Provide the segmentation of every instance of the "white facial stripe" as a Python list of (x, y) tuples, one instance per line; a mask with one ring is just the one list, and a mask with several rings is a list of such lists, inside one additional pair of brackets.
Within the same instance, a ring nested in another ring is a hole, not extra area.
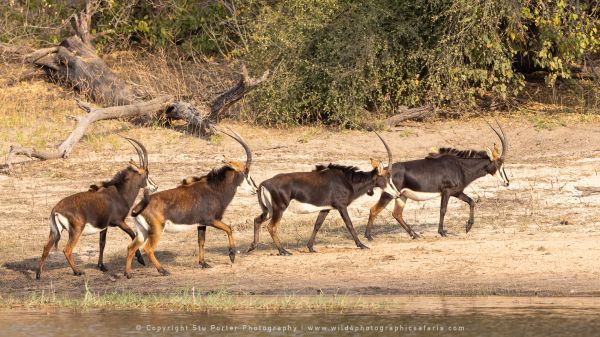
[(509, 181), (506, 175), (503, 165), (492, 175), (495, 177), (505, 185), (509, 185)]
[(398, 191), (395, 187), (395, 186), (392, 182), (388, 180), (388, 182), (385, 187), (384, 190), (384, 192), (393, 196), (394, 197), (396, 197), (398, 195)]
[(250, 185), (256, 190), (258, 190), (258, 187), (251, 176), (250, 175), (249, 173), (246, 177), (246, 178), (249, 182)]
[(501, 169), (501, 173), (503, 177), (508, 184), (509, 180), (506, 174), (504, 167), (502, 165)]
[(147, 176), (147, 186), (149, 186), (150, 190), (153, 191), (157, 190), (158, 188), (158, 187), (154, 181), (149, 177), (151, 176)]
[(395, 192), (394, 196), (395, 195), (399, 195), (399, 191), (397, 187), (393, 181), (393, 177), (390, 176), (389, 183), (389, 184)]
[(254, 194), (258, 193), (257, 192), (257, 187), (252, 178), (248, 175), (246, 176), (245, 176), (240, 187), (245, 191)]

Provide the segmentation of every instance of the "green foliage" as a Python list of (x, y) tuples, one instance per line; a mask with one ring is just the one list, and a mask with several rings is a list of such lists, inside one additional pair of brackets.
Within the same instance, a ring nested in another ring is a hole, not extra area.
[(104, 46), (111, 47), (117, 42), (122, 47), (131, 43), (140, 44), (146, 47), (171, 47), (175, 46), (189, 56), (219, 54), (227, 56), (240, 44), (238, 31), (243, 25), (240, 18), (243, 14), (238, 8), (235, 1), (197, 1), (177, 0), (141, 1), (111, 0), (95, 17), (95, 25), (99, 31), (114, 31), (99, 42)]
[(2, 0), (0, 3), (0, 42), (10, 43), (33, 42), (36, 44), (57, 43), (69, 33), (64, 28), (63, 22), (72, 12), (68, 1), (36, 0), (23, 1), (11, 0)]
[(597, 51), (600, 44), (600, 40), (598, 18), (600, 14), (600, 9), (597, 2), (593, 1), (569, 2), (564, 0), (552, 1), (540, 1), (524, 0), (521, 9), (521, 19), (522, 27), (519, 33), (510, 32), (512, 40), (516, 42), (516, 49), (526, 54), (531, 53), (535, 62), (540, 68), (550, 71), (545, 81), (553, 86), (557, 78), (570, 78), (569, 66), (581, 61), (587, 52)]
[[(557, 80), (570, 78), (572, 66), (581, 64), (600, 51), (599, 2), (591, 0), (427, 0), (415, 1), (393, 0), (206, 0), (202, 1), (172, 0), (143, 1), (105, 0), (94, 18), (93, 33), (107, 32), (96, 42), (100, 49), (123, 48), (139, 45), (145, 48), (177, 48), (189, 57), (216, 56), (242, 61), (259, 74), (266, 69), (272, 70), (272, 77), (249, 95), (246, 117), (271, 125), (310, 124), (329, 124), (344, 127), (360, 127), (365, 116), (393, 114), (400, 106), (416, 106), (428, 104), (458, 108), (471, 108), (482, 100), (507, 101), (520, 93), (524, 86), (524, 74), (537, 70), (546, 71), (546, 83), (552, 87)], [(75, 10), (67, 0), (8, 0), (12, 5), (0, 8), (1, 20), (0, 41), (12, 41), (17, 37), (35, 37), (56, 44), (67, 32), (64, 20)]]
[(356, 1), (330, 0), (326, 1), (292, 0), (261, 8), (249, 30), (250, 48), (244, 57), (256, 69), (274, 68), (275, 72), (271, 80), (254, 93), (252, 102), (260, 121), (271, 124), (310, 123), (324, 123), (350, 127), (359, 126), (358, 120), (370, 113), (392, 114), (401, 105), (414, 106), (426, 104), (472, 107), (481, 98), (504, 100), (516, 95), (523, 89), (524, 77), (516, 65), (518, 57), (529, 54), (538, 67), (548, 72), (548, 83), (553, 84), (555, 79), (569, 77), (569, 66), (582, 60), (584, 54), (598, 50), (597, 10), (583, 3), (579, 8), (560, 1), (489, 1), (453, 0), (395, 1), (388, 0)]

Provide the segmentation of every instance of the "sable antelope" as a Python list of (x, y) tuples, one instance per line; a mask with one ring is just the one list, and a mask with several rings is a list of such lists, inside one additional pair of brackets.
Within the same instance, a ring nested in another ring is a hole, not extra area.
[[(508, 141), (502, 128), (497, 121), (501, 134), (492, 125), (488, 123), (500, 140), (502, 147), (502, 151), (499, 155), (496, 143), (492, 148), (485, 151), (465, 150), (461, 151), (453, 148), (442, 148), (436, 153), (430, 153), (425, 159), (394, 163), (392, 167), (393, 182), (400, 191), (396, 198), (393, 216), (414, 240), (418, 236), (404, 220), (402, 214), (407, 199), (422, 201), (441, 196), (441, 203), (438, 233), (442, 236), (446, 236), (447, 232), (443, 227), (448, 202), (450, 197), (455, 197), (467, 203), (470, 208), (470, 215), (466, 227), (466, 233), (470, 231), (474, 222), (474, 201), (462, 191), (475, 180), (488, 174), (495, 176), (508, 188), (509, 180), (503, 167), (508, 148)], [(366, 227), (365, 236), (369, 241), (373, 240), (371, 233), (374, 221), (377, 216), (393, 198), (389, 193), (382, 193), (378, 202), (370, 210), (370, 216)]]
[[(268, 229), (280, 255), (292, 255), (281, 244), (277, 234), (277, 228), (284, 212), (293, 200), (297, 204), (296, 213), (304, 213), (319, 212), (314, 227), (312, 235), (307, 245), (310, 252), (315, 252), (313, 247), (317, 233), (330, 210), (335, 209), (339, 212), (348, 230), (359, 248), (364, 249), (369, 248), (360, 242), (347, 211), (347, 207), (356, 199), (366, 193), (372, 194), (373, 188), (378, 187), (391, 194), (395, 195), (397, 191), (392, 182), (390, 173), (379, 161), (371, 159), (373, 170), (366, 172), (360, 171), (355, 167), (330, 164), (328, 166), (318, 165), (312, 172), (296, 172), (277, 175), (261, 183), (258, 189), (258, 199), (262, 212), (254, 221), (254, 240), (247, 252), (254, 250), (258, 246), (261, 223), (271, 218)], [(388, 167), (393, 163), (391, 150), (383, 138), (378, 133), (377, 135), (385, 146), (388, 156)]]
[(199, 263), (200, 268), (209, 268), (204, 256), (204, 245), (207, 225), (226, 231), (229, 243), (229, 257), (233, 264), (236, 252), (231, 227), (221, 221), (223, 215), (227, 207), (232, 200), (238, 187), (244, 182), (255, 192), (256, 186), (249, 174), (252, 158), (251, 150), (245, 141), (236, 133), (231, 134), (221, 131), (241, 144), (246, 153), (246, 163), (226, 159), (224, 167), (213, 170), (205, 176), (187, 178), (176, 188), (159, 192), (152, 195), (145, 194), (144, 199), (136, 206), (132, 212), (136, 226), (137, 235), (129, 245), (124, 275), (131, 279), (131, 264), (134, 252), (139, 248), (143, 246), (147, 255), (161, 275), (169, 275), (153, 254), (162, 232), (178, 232), (198, 229)]
[[(48, 241), (44, 249), (35, 278), (40, 279), (44, 264), (51, 248), (57, 245), (63, 230), (67, 230), (69, 234), (69, 239), (63, 251), (74, 274), (78, 276), (85, 273), (76, 267), (72, 257), (72, 253), (81, 235), (100, 233), (98, 268), (103, 271), (108, 271), (103, 262), (103, 254), (106, 241), (107, 230), (108, 226), (116, 226), (122, 229), (133, 239), (135, 235), (132, 229), (127, 226), (125, 219), (138, 194), (139, 190), (148, 186), (152, 189), (156, 190), (156, 185), (149, 176), (147, 151), (142, 144), (132, 138), (125, 138), (134, 146), (139, 157), (139, 165), (132, 161), (127, 168), (119, 172), (109, 181), (103, 182), (100, 186), (96, 185), (90, 186), (90, 190), (72, 195), (63, 199), (52, 209), (50, 217), (50, 232)], [(136, 254), (139, 263), (145, 264), (139, 250)]]

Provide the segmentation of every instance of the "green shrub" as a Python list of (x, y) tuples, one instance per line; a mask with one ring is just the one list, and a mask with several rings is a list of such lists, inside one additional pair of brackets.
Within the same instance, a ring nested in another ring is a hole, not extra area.
[[(248, 64), (252, 72), (272, 71), (272, 77), (249, 96), (243, 115), (268, 125), (326, 124), (344, 127), (360, 127), (363, 117), (391, 115), (401, 106), (433, 105), (461, 109), (473, 107), (481, 101), (504, 101), (515, 97), (524, 87), (525, 74), (538, 70), (546, 71), (546, 83), (552, 87), (557, 80), (570, 78), (573, 65), (581, 64), (599, 51), (599, 4), (592, 0), (423, 0), (417, 1), (395, 0), (165, 0), (145, 1), (105, 0), (93, 19), (93, 32), (111, 32), (96, 41), (99, 50), (122, 49), (138, 45), (144, 48), (177, 48), (188, 57), (205, 56), (232, 59)], [(37, 44), (57, 43), (68, 34), (65, 21), (76, 8), (69, 1), (35, 0), (9, 0), (11, 6), (0, 7), (0, 41), (12, 42), (21, 39), (38, 39)]]
[(583, 55), (598, 48), (597, 10), (582, 2), (579, 8), (560, 1), (502, 1), (440, 0), (408, 1), (375, 0), (371, 1), (325, 1), (291, 0), (263, 7), (251, 23), (248, 52), (243, 56), (256, 69), (271, 68), (275, 70), (272, 79), (252, 94), (252, 105), (258, 112), (257, 119), (268, 124), (324, 123), (350, 127), (358, 126), (357, 120), (364, 117), (366, 113), (391, 114), (400, 106), (416, 106), (426, 104), (443, 105), (461, 108), (472, 107), (481, 98), (505, 100), (518, 94), (523, 87), (525, 77), (519, 72), (518, 57), (528, 56), (538, 68), (548, 71), (548, 83), (552, 85), (556, 78), (568, 78), (570, 65), (581, 60)]

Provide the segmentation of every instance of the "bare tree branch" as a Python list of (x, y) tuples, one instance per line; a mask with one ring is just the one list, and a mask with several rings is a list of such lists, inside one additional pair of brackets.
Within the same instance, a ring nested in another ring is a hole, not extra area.
[(143, 101), (129, 105), (106, 107), (108, 108), (93, 108), (89, 103), (78, 101), (78, 106), (89, 114), (77, 118), (77, 126), (58, 148), (53, 150), (40, 150), (33, 148), (29, 148), (18, 146), (11, 146), (5, 162), (5, 166), (10, 169), (14, 155), (24, 155), (30, 158), (36, 158), (42, 160), (48, 160), (68, 157), (75, 145), (83, 136), (88, 126), (95, 122), (102, 120), (125, 118), (143, 115), (152, 115), (164, 110), (167, 106), (173, 102), (173, 97), (166, 95), (147, 101)]
[(88, 114), (71, 118), (77, 120), (77, 126), (62, 144), (53, 150), (41, 150), (14, 145), (10, 149), (6, 159), (6, 167), (10, 168), (15, 156), (21, 155), (42, 160), (64, 158), (68, 156), (77, 142), (82, 138), (88, 126), (94, 122), (107, 119), (141, 117), (157, 119), (161, 118), (185, 120), (194, 132), (202, 136), (214, 133), (211, 123), (216, 122), (223, 112), (262, 82), (266, 80), (269, 74), (267, 69), (260, 78), (251, 78), (246, 68), (242, 68), (240, 80), (232, 87), (214, 99), (210, 107), (198, 108), (188, 102), (175, 102), (173, 96), (162, 96), (150, 100), (138, 89), (117, 76), (96, 53), (91, 41), (94, 37), (90, 35), (91, 20), (94, 13), (100, 6), (100, 0), (87, 0), (84, 10), (72, 15), (70, 22), (75, 34), (62, 41), (60, 45), (36, 50), (26, 47), (0, 44), (0, 55), (20, 60), (44, 71), (49, 79), (66, 87), (77, 91), (96, 104), (108, 106), (104, 108), (95, 108), (89, 103), (77, 100), (77, 105)]
[(576, 186), (576, 189), (580, 191), (582, 191), (582, 195), (583, 197), (598, 193), (599, 195), (600, 193), (600, 187), (581, 186)]
[(256, 79), (249, 77), (248, 72), (245, 66), (243, 66), (240, 79), (236, 85), (220, 95), (213, 101), (208, 119), (211, 121), (218, 122), (220, 115), (236, 102), (240, 100), (242, 97), (268, 78), (269, 74), (269, 70), (266, 70), (261, 77)]

